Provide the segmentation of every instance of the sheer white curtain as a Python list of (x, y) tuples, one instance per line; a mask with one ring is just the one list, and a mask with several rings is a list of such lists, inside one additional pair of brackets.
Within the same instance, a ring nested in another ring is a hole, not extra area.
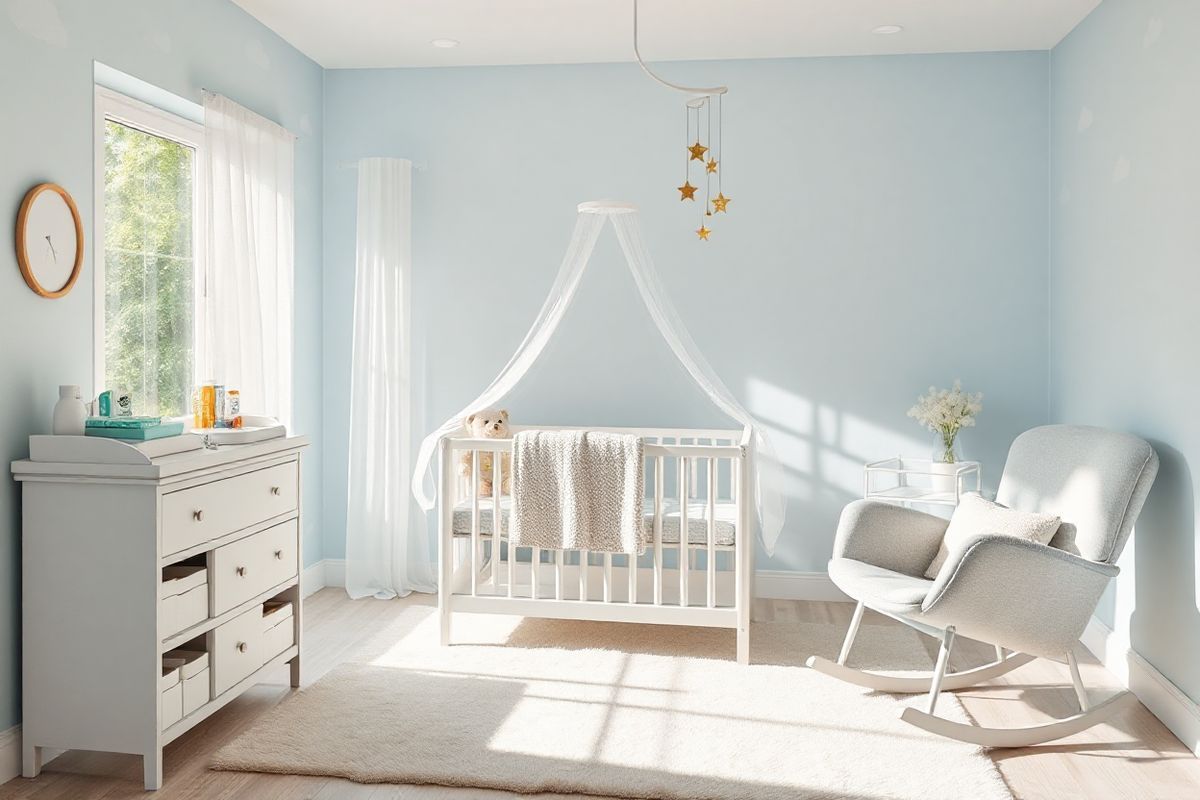
[(415, 452), (413, 421), (416, 415), (411, 379), (410, 312), (411, 300), (411, 162), (399, 159), (371, 158), (358, 161), (357, 228), (351, 390), (346, 556), (346, 586), (349, 596), (389, 598), (415, 591), (432, 592), (436, 590), (426, 531), (426, 517), (408, 491)]
[(497, 404), (516, 387), (546, 347), (575, 296), (601, 230), (611, 218), (623, 252), (641, 298), (658, 329), (677, 358), (716, 407), (754, 432), (756, 470), (753, 477), (761, 540), (768, 555), (772, 555), (784, 523), (785, 507), (782, 496), (782, 468), (765, 430), (735, 398), (707, 362), (672, 305), (643, 242), (636, 209), (629, 204), (610, 202), (581, 203), (574, 233), (556, 279), (539, 314), (515, 354), (488, 387), (478, 397), (423, 440), (412, 480), (412, 492), (424, 509), (432, 509), (435, 500), (430, 489), (430, 469), (437, 442), (460, 427), (462, 418), (474, 411)]
[(226, 385), (240, 390), (243, 413), (272, 415), (290, 426), (292, 416), (294, 228), (294, 136), (285, 129), (226, 98), (206, 91), (204, 95), (205, 122), (204, 185), (206, 227), (205, 256), (197, 356), (202, 373)]

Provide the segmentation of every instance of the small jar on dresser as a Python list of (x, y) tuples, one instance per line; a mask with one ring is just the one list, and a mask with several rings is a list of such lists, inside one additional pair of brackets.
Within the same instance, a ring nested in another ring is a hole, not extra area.
[(136, 444), (98, 437), (33, 436), (30, 458), (12, 463), (12, 472), (22, 487), (22, 733), (23, 775), (33, 777), (40, 773), (43, 750), (81, 749), (142, 755), (146, 790), (162, 787), (162, 748), (254, 685), (289, 665), (291, 686), (299, 686), (301, 658), (301, 464), (307, 438), (294, 436), (208, 450), (190, 437)]

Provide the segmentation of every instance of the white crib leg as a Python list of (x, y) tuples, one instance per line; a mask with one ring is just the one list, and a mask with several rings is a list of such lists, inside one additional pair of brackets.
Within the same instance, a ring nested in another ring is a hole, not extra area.
[(450, 593), (453, 570), (453, 509), (455, 477), (449, 440), (443, 439), (440, 446), (441, 476), (438, 489), (440, 509), (440, 517), (438, 541), (439, 575), (438, 585), (440, 630), (439, 639), (441, 645), (446, 646), (450, 644), (451, 629)]
[(738, 460), (738, 522), (735, 543), (735, 600), (737, 611), (738, 649), (738, 663), (749, 664), (749, 636), (753, 598), (752, 591), (752, 579), (754, 539), (746, 534), (750, 527), (749, 508), (746, 502), (747, 493), (746, 488), (749, 482), (749, 462), (744, 456)]
[[(748, 585), (747, 592), (749, 607), (749, 613), (751, 621), (760, 621), (755, 608), (755, 599), (757, 598), (755, 561), (756, 557), (756, 549), (755, 540), (752, 535), (747, 543), (747, 581)], [(749, 530), (749, 519), (744, 530)]]

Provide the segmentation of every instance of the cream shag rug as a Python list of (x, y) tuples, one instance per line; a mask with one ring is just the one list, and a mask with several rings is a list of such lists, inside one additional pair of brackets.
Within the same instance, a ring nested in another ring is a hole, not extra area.
[[(1012, 796), (989, 758), (976, 747), (942, 740), (899, 722), (902, 706), (924, 702), (924, 696), (902, 698), (847, 686), (800, 666), (807, 654), (835, 655), (843, 632), (834, 626), (808, 623), (766, 623), (753, 626), (753, 664), (746, 668), (733, 663), (733, 633), (721, 630), (468, 616), (456, 616), (455, 640), (485, 643), (434, 647), (436, 618), (429, 609), (427, 619), (373, 662), (344, 664), (265, 715), (263, 719), (215, 755), (216, 769), (343, 777), (357, 782), (423, 784), (650, 799), (793, 800), (800, 798), (1006, 800)], [(864, 626), (856, 646), (857, 667), (929, 669), (930, 655), (917, 633), (896, 624)], [(965, 721), (964, 709), (948, 693), (939, 702), (940, 714)]]

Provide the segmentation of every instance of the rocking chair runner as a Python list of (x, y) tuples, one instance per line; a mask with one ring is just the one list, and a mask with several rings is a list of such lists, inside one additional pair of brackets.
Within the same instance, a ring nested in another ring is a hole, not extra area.
[[(872, 501), (854, 501), (843, 511), (829, 568), (831, 580), (858, 603), (837, 662), (813, 656), (807, 666), (842, 680), (884, 692), (930, 694), (926, 712), (907, 707), (901, 715), (906, 722), (942, 736), (992, 747), (1024, 747), (1066, 737), (1105, 721), (1134, 698), (1126, 691), (1092, 707), (1081, 680), (1073, 651), (1109, 580), (1120, 572), (1115, 565), (1158, 471), (1158, 457), (1148, 443), (1133, 435), (1080, 426), (1044, 426), (1025, 432), (1012, 443), (996, 499), (1010, 508), (1056, 514), (1064, 521), (1049, 546), (1001, 535), (984, 535), (953, 550), (934, 581), (922, 576), (939, 549), (948, 521), (919, 511)], [(1016, 729), (996, 729), (956, 723), (934, 715), (940, 691), (966, 688), (1011, 671), (1039, 656), (1068, 662), (1081, 711), (1075, 716), (1042, 725)], [(845, 666), (866, 607), (879, 611), (941, 641), (934, 673), (919, 677), (899, 677), (861, 671)], [(996, 661), (970, 670), (947, 674), (948, 659), (956, 634), (995, 645)]]

